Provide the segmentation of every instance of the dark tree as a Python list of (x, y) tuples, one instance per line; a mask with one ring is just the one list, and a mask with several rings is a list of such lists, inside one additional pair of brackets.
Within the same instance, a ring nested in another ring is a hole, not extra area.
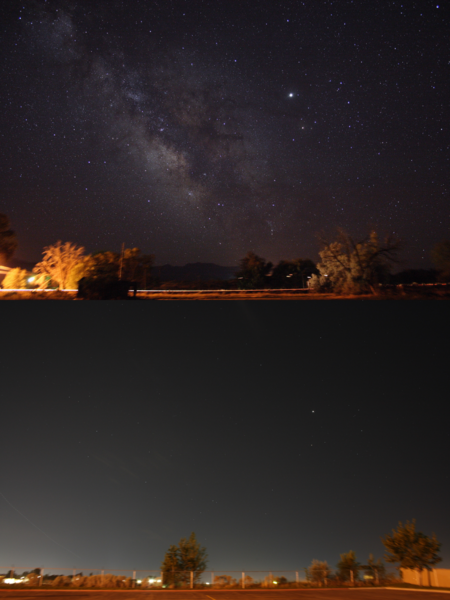
[(128, 249), (123, 250), (123, 254), (108, 251), (95, 253), (89, 256), (86, 261), (86, 277), (90, 279), (99, 279), (114, 280), (118, 279), (136, 282), (140, 288), (146, 289), (151, 277), (151, 270), (154, 260), (154, 255), (142, 255), (138, 248)]
[(198, 581), (206, 567), (207, 562), (206, 557), (207, 557), (206, 548), (200, 546), (196, 539), (195, 533), (191, 533), (189, 538), (182, 538), (177, 546), (173, 545), (169, 547), (161, 567), (163, 575), (163, 585), (169, 585), (188, 584), (191, 577), (191, 572), (193, 572), (193, 578), (194, 582)]
[(163, 576), (163, 585), (168, 586), (175, 586), (179, 584), (181, 580), (181, 570), (182, 570), (179, 557), (178, 547), (174, 545), (171, 545), (166, 553), (164, 560), (162, 563), (161, 568)]
[(352, 585), (359, 577), (359, 571), (361, 567), (360, 563), (356, 561), (355, 551), (350, 551), (345, 554), (341, 554), (341, 560), (337, 563), (338, 574), (339, 578), (345, 581), (351, 580)]
[(10, 225), (8, 217), (4, 214), (0, 213), (0, 263), (9, 260), (13, 255), (18, 245), (16, 234), (10, 229)]
[(422, 571), (425, 569), (430, 570), (430, 567), (438, 563), (442, 560), (438, 555), (441, 545), (437, 540), (434, 533), (431, 538), (420, 532), (416, 531), (416, 522), (414, 518), (411, 523), (407, 521), (405, 525), (400, 522), (398, 528), (381, 540), (388, 552), (385, 556), (385, 560), (390, 563), (399, 563), (399, 568), (417, 570), (422, 581)]
[(431, 255), (433, 262), (439, 271), (440, 271), (439, 278), (442, 281), (450, 281), (450, 241), (446, 240), (439, 243), (434, 246), (432, 250)]
[(312, 274), (317, 274), (319, 273), (314, 262), (308, 259), (303, 259), (299, 258), (294, 260), (282, 260), (274, 267), (271, 278), (273, 287), (286, 288), (302, 288), (307, 287), (308, 280)]
[(361, 568), (364, 569), (365, 574), (374, 579), (378, 585), (381, 577), (382, 579), (385, 575), (385, 566), (381, 559), (375, 561), (373, 555), (370, 553), (368, 563), (365, 565), (361, 565)]
[(264, 287), (266, 284), (266, 278), (272, 268), (272, 263), (266, 261), (262, 258), (256, 255), (254, 252), (250, 251), (240, 262), (240, 270), (235, 274), (239, 281), (239, 287), (246, 289), (251, 289)]

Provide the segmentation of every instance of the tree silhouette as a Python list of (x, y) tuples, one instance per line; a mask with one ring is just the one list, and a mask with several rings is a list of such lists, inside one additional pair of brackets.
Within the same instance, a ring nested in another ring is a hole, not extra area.
[(195, 533), (191, 533), (189, 538), (182, 538), (177, 546), (171, 545), (168, 550), (162, 563), (161, 568), (163, 575), (163, 583), (171, 585), (185, 584), (189, 583), (192, 571), (193, 573), (194, 582), (198, 581), (206, 567), (207, 562), (206, 548), (200, 546), (196, 539)]
[(439, 279), (443, 281), (450, 281), (450, 241), (446, 240), (439, 243), (434, 246), (432, 250), (431, 255), (433, 262), (437, 268), (440, 272)]
[(0, 264), (5, 261), (9, 260), (13, 255), (18, 245), (16, 234), (10, 228), (10, 224), (7, 215), (0, 213)]
[(397, 529), (392, 531), (392, 535), (387, 535), (381, 540), (388, 552), (385, 556), (385, 560), (390, 563), (400, 563), (400, 568), (418, 570), (420, 581), (422, 581), (422, 571), (425, 569), (430, 570), (430, 567), (438, 563), (442, 560), (438, 555), (441, 545), (437, 540), (435, 534), (430, 538), (421, 532), (416, 531), (416, 521), (414, 518), (412, 522), (408, 522), (404, 525), (400, 522)]
[(310, 567), (306, 569), (306, 574), (307, 578), (313, 582), (318, 584), (321, 586), (325, 584), (326, 585), (327, 580), (331, 574), (331, 570), (326, 561), (319, 561), (314, 559)]
[(240, 270), (235, 274), (239, 281), (239, 286), (242, 288), (259, 288), (264, 286), (266, 282), (266, 278), (272, 267), (272, 263), (264, 261), (266, 260), (260, 257), (250, 250), (245, 257), (240, 260)]
[(360, 578), (359, 577), (359, 571), (361, 566), (359, 562), (357, 562), (355, 552), (350, 550), (348, 553), (340, 554), (341, 560), (337, 563), (338, 575), (342, 580), (350, 580), (353, 584), (356, 579)]

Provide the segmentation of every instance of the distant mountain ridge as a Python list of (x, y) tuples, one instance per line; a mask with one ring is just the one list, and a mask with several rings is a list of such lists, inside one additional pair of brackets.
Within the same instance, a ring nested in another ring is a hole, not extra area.
[(231, 267), (223, 266), (212, 263), (189, 263), (183, 266), (173, 266), (169, 264), (152, 267), (152, 276), (164, 281), (201, 281), (224, 280), (234, 279), (239, 267), (235, 266)]

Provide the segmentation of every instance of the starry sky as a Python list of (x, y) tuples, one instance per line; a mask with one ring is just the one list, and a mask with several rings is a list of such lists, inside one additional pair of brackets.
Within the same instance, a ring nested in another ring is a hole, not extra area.
[(60, 239), (84, 246), (87, 251), (119, 250), (122, 243), (156, 255), (156, 263), (214, 262), (233, 266), (251, 249), (271, 262), (298, 257), (318, 259), (317, 233), (343, 227), (356, 237), (363, 237), (371, 227), (404, 240), (401, 268), (431, 266), (429, 251), (436, 242), (449, 238), (449, 110), (448, 8), (435, 1), (323, 1), (127, 0), (26, 0), (3, 0), (0, 7), (2, 81), (0, 127), (1, 212), (8, 214), (19, 238), (18, 259), (39, 260), (43, 247)]
[(399, 524), (416, 517), (418, 529), (430, 536), (434, 531), (442, 545), (442, 567), (450, 568), (449, 475), (449, 408), (443, 400), (448, 382), (448, 313), (446, 303), (435, 303), (431, 312), (426, 302), (339, 302), (270, 302), (2, 303), (3, 350), (0, 371), (2, 410), (0, 509), (0, 567), (17, 568), (158, 569), (169, 546), (194, 531), (209, 555), (208, 568), (216, 571), (301, 570), (317, 558), (335, 566), (340, 554), (353, 549), (361, 562), (384, 555), (380, 539)]

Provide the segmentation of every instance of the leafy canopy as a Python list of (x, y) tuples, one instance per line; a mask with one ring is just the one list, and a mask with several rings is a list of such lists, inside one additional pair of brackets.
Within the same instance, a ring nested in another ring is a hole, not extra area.
[(260, 257), (250, 250), (245, 257), (240, 260), (240, 269), (236, 274), (236, 276), (239, 280), (240, 287), (245, 288), (259, 288), (264, 286), (266, 282), (266, 278), (273, 266), (271, 262), (266, 262), (265, 259)]
[(306, 573), (307, 579), (311, 581), (320, 585), (324, 584), (331, 574), (331, 570), (326, 561), (319, 561), (314, 558), (310, 567), (306, 569)]
[(70, 273), (77, 265), (83, 261), (84, 257), (84, 248), (68, 242), (63, 243), (59, 241), (55, 244), (44, 248), (43, 256), (43, 260), (35, 265), (34, 272), (49, 277), (58, 284), (59, 288), (67, 290)]
[(359, 575), (359, 571), (362, 565), (356, 560), (356, 556), (354, 551), (350, 551), (340, 555), (341, 559), (337, 564), (338, 574), (341, 579), (346, 580), (351, 580), (358, 579)]
[(86, 266), (85, 273), (87, 277), (95, 279), (115, 279), (119, 278), (123, 280), (134, 281), (138, 282), (139, 286), (146, 288), (150, 278), (151, 271), (154, 261), (154, 256), (142, 254), (139, 248), (125, 248), (122, 255), (111, 251), (98, 252), (88, 256), (85, 262)]
[(340, 228), (336, 240), (330, 241), (323, 237), (318, 238), (323, 247), (319, 254), (322, 260), (317, 266), (321, 276), (311, 278), (313, 287), (328, 289), (338, 293), (374, 293), (379, 282), (383, 280), (389, 271), (392, 262), (396, 262), (396, 257), (401, 244), (390, 237), (386, 237), (382, 243), (374, 230), (364, 239), (357, 241)]
[(10, 270), (5, 277), (2, 284), (3, 289), (22, 289), (26, 287), (27, 281), (27, 271), (19, 268), (15, 268)]
[(4, 261), (9, 260), (13, 255), (18, 245), (16, 234), (10, 228), (10, 224), (7, 215), (0, 213), (0, 264)]
[(421, 571), (425, 569), (430, 569), (430, 566), (437, 564), (442, 560), (438, 555), (441, 545), (437, 540), (434, 533), (431, 538), (420, 532), (416, 531), (416, 521), (414, 518), (411, 523), (408, 520), (404, 526), (400, 521), (397, 529), (392, 531), (392, 535), (387, 535), (381, 540), (388, 552), (385, 556), (385, 560), (390, 563), (399, 563), (401, 568)]
[(450, 240), (445, 240), (435, 245), (432, 250), (431, 255), (432, 260), (435, 265), (440, 272), (440, 279), (444, 281), (450, 281)]
[(164, 585), (176, 585), (190, 582), (190, 572), (194, 571), (194, 581), (198, 581), (206, 567), (207, 562), (207, 558), (206, 548), (201, 546), (196, 539), (194, 531), (188, 538), (182, 538), (177, 546), (172, 544), (166, 553), (164, 560), (161, 566)]
[(375, 560), (373, 554), (369, 554), (369, 559), (366, 565), (361, 565), (361, 568), (364, 569), (365, 574), (375, 579), (377, 583), (379, 583), (379, 579), (384, 577), (386, 571), (385, 566), (381, 559)]
[(271, 279), (274, 286), (286, 288), (294, 287), (299, 288), (306, 287), (308, 279), (312, 274), (317, 274), (319, 273), (314, 262), (309, 259), (303, 259), (300, 258), (292, 260), (282, 260), (274, 267)]

